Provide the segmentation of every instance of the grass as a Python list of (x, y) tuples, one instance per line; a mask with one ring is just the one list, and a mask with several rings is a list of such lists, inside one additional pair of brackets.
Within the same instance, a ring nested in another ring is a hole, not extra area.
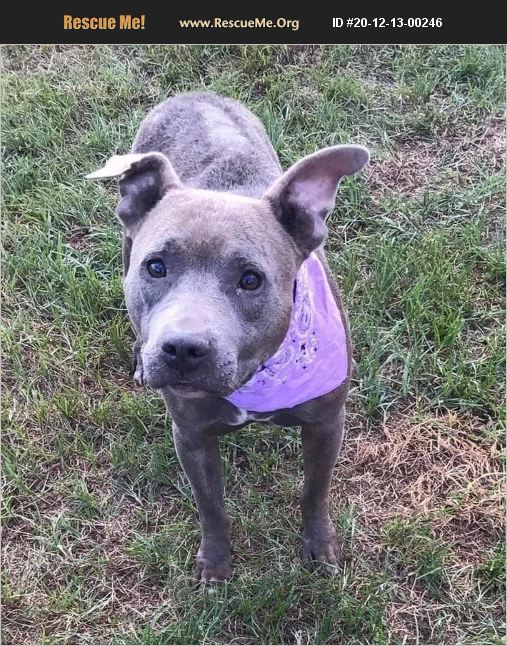
[[(496, 46), (178, 47), (29, 47), (3, 47), (3, 386), (3, 643), (52, 643), (177, 644), (194, 643), (503, 643), (505, 632), (504, 462), (505, 304), (504, 296), (505, 111), (504, 49)], [(331, 216), (328, 257), (342, 288), (351, 320), (357, 366), (348, 407), (348, 437), (336, 469), (331, 500), (333, 517), (346, 542), (344, 569), (334, 581), (304, 572), (298, 557), (298, 497), (302, 480), (302, 459), (297, 429), (248, 428), (223, 439), (222, 452), (234, 545), (234, 578), (214, 592), (193, 589), (189, 580), (199, 536), (195, 505), (175, 456), (165, 411), (156, 394), (135, 389), (129, 375), (130, 329), (122, 297), (119, 229), (112, 216), (117, 190), (85, 182), (82, 177), (114, 152), (126, 152), (143, 114), (166, 95), (203, 86), (243, 100), (262, 119), (284, 166), (323, 146), (352, 140), (370, 146), (374, 156), (367, 174), (343, 184), (338, 207)]]

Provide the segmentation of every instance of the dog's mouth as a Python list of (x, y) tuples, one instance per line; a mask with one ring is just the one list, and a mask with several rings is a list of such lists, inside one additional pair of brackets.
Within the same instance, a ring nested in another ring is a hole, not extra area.
[(168, 384), (168, 387), (176, 392), (184, 394), (193, 394), (202, 393), (203, 389), (194, 384), (187, 382), (176, 382)]
[(182, 381), (171, 381), (165, 385), (176, 394), (186, 397), (196, 397), (209, 395), (213, 396), (224, 397), (229, 393), (229, 389), (226, 391), (222, 389), (211, 388), (205, 384), (196, 382), (185, 381), (181, 380)]
[(216, 383), (213, 388), (206, 382), (198, 380), (193, 381), (181, 379), (171, 379), (163, 385), (181, 396), (192, 397), (209, 395), (223, 398), (228, 396), (244, 384), (248, 382), (253, 375), (258, 371), (259, 367), (249, 370), (246, 377), (242, 379), (240, 383), (235, 384), (230, 382), (217, 387)]
[(168, 368), (163, 362), (152, 359), (149, 355), (143, 358), (143, 374), (146, 385), (157, 390), (168, 390), (175, 394), (188, 397), (203, 396), (226, 397), (241, 385), (235, 374), (225, 374), (222, 363), (218, 367), (210, 366), (205, 370), (200, 371), (194, 370), (185, 371)]

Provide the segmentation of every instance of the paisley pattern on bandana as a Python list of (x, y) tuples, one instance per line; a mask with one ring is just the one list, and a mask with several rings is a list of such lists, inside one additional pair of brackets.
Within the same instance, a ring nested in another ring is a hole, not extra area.
[(289, 328), (283, 342), (275, 354), (263, 364), (250, 380), (225, 399), (241, 408), (256, 412), (267, 412), (295, 406), (327, 393), (340, 385), (346, 379), (348, 372), (348, 361), (345, 331), (338, 307), (335, 302), (322, 264), (313, 252), (308, 259), (302, 263), (296, 279), (295, 296)]

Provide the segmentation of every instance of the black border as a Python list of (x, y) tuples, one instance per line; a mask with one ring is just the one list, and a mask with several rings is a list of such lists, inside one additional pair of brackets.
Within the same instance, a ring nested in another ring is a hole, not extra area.
[[(179, 3), (172, 5), (163, 1), (158, 3), (80, 2), (54, 2), (32, 5), (20, 2), (10, 4), (0, 20), (0, 43), (7, 44), (278, 44), (507, 44), (507, 27), (499, 3), (495, 7), (467, 5), (455, 5), (455, 9), (429, 6), (423, 3), (417, 8), (407, 8), (406, 3), (401, 10), (382, 6), (375, 10), (354, 8), (344, 3), (337, 3), (335, 9), (328, 3), (313, 10), (309, 3), (299, 10), (296, 3), (280, 9), (249, 5), (241, 12), (208, 5), (202, 11), (193, 6), (186, 9)], [(257, 17), (275, 18), (282, 17), (299, 21), (299, 30), (231, 28), (187, 29), (179, 27), (179, 19), (211, 19), (215, 17), (226, 19), (251, 19)], [(133, 15), (145, 14), (145, 28), (137, 30), (79, 30), (62, 28), (65, 13), (77, 17)], [(374, 18), (442, 18), (443, 27), (412, 28), (404, 27), (355, 27), (332, 28), (332, 17), (349, 18), (366, 18), (370, 21)]]

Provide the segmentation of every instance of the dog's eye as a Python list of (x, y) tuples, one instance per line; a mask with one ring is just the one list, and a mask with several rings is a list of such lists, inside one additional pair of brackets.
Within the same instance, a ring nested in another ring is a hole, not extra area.
[(167, 273), (165, 265), (161, 259), (156, 258), (151, 260), (147, 262), (147, 268), (149, 273), (152, 277), (157, 278), (165, 277)]
[(262, 280), (260, 275), (253, 271), (245, 271), (241, 277), (239, 283), (239, 288), (251, 291), (259, 288), (261, 284)]

